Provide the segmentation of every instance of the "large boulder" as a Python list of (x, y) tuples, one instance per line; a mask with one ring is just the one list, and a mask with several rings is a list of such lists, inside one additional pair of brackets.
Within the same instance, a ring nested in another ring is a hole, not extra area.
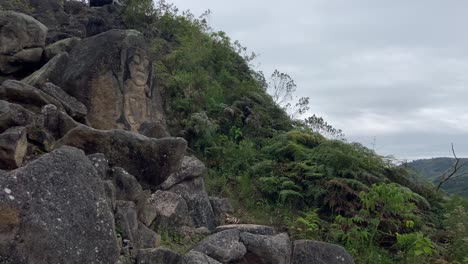
[(120, 130), (98, 130), (85, 126), (78, 126), (66, 134), (61, 140), (57, 142), (57, 146), (68, 145), (83, 149), (87, 154), (102, 153), (108, 158), (111, 166), (118, 166), (123, 168), (131, 174), (135, 176), (144, 187), (156, 186), (162, 183), (170, 174), (179, 169), (182, 162), (187, 145), (186, 141), (181, 138), (152, 139), (132, 132)]
[(24, 49), (42, 47), (44, 47), (48, 29), (47, 27), (32, 17), (24, 14), (11, 11), (0, 11), (0, 54), (12, 55)]
[(321, 264), (354, 264), (354, 260), (350, 255), (343, 247), (337, 245), (316, 241), (302, 240), (298, 240), (294, 242), (292, 260), (292, 264), (314, 263)]
[(193, 250), (204, 254), (220, 262), (225, 263), (230, 263), (238, 261), (242, 259), (247, 252), (246, 248), (242, 242), (240, 242), (240, 232), (237, 230), (226, 230), (212, 235), (205, 239), (196, 246)]
[(185, 156), (182, 162), (181, 169), (173, 173), (161, 184), (161, 188), (166, 190), (170, 188), (175, 185), (184, 181), (203, 176), (206, 172), (206, 167), (201, 161), (194, 157)]
[(0, 259), (6, 263), (24, 264), (29, 263), (41, 264), (52, 263), (115, 263), (119, 255), (119, 251), (116, 239), (113, 214), (106, 201), (103, 184), (92, 164), (80, 149), (65, 147), (43, 156), (24, 167), (8, 173), (0, 174), (0, 241)]
[(148, 56), (144, 38), (141, 33), (134, 30), (111, 30), (98, 35), (81, 40), (70, 53), (70, 58), (68, 64), (63, 73), (63, 83), (58, 85), (64, 88), (70, 94), (75, 97), (87, 107), (89, 111), (88, 117), (91, 125), (95, 128), (102, 129), (124, 129), (137, 131), (145, 121), (160, 121), (162, 117), (162, 105), (159, 91), (153, 83), (152, 64)]
[[(291, 242), (288, 235), (284, 233), (273, 236), (251, 234), (251, 233), (244, 232), (240, 234), (240, 239), (247, 249), (247, 253), (244, 257), (245, 263), (260, 264), (289, 264), (291, 257)], [(309, 263), (308, 261), (303, 263)]]
[(202, 253), (195, 251), (192, 250), (184, 256), (184, 260), (186, 264), (221, 264), (221, 263), (214, 259)]
[(55, 98), (44, 92), (34, 87), (22, 82), (10, 80), (7, 80), (2, 83), (0, 87), (0, 98), (7, 101), (21, 105), (25, 108), (31, 111), (36, 113), (40, 113), (43, 106), (50, 104), (54, 105), (63, 111), (64, 108), (61, 102)]
[(69, 52), (79, 43), (80, 39), (75, 37), (70, 37), (72, 38), (67, 38), (56, 42), (47, 46), (44, 51), (44, 55), (46, 60), (48, 61), (61, 53), (65, 52), (67, 53)]
[(0, 134), (0, 169), (15, 169), (21, 166), (23, 162), (23, 159), (26, 154), (27, 146), (26, 127), (13, 127)]
[(130, 174), (122, 168), (116, 167), (111, 169), (111, 178), (116, 188), (116, 195), (118, 200), (137, 201), (138, 197), (143, 190), (141, 186), (133, 175)]
[(32, 17), (24, 14), (11, 11), (0, 11), (0, 74), (6, 75), (14, 73), (31, 64), (37, 63), (41, 60), (47, 34), (47, 27)]
[(205, 186), (203, 178), (195, 178), (181, 183), (174, 186), (170, 189), (168, 191), (178, 194), (184, 198), (187, 203), (189, 211), (189, 215), (191, 216), (196, 227), (206, 227), (210, 230), (214, 230), (216, 226), (216, 221), (210, 201), (205, 189)]
[(41, 87), (44, 83), (49, 82), (53, 82), (51, 83), (57, 84), (61, 83), (62, 75), (63, 75), (63, 71), (67, 64), (69, 56), (67, 52), (63, 52), (52, 59), (39, 69), (27, 77), (22, 80), (23, 82), (32, 86)]
[(160, 248), (156, 249), (147, 249), (139, 250), (137, 255), (136, 258), (136, 264), (184, 264), (182, 256), (170, 250), (163, 248)]
[(13, 104), (3, 100), (0, 100), (0, 134), (11, 127), (18, 126), (26, 126), (34, 122), (34, 114), (20, 105), (16, 104)]
[(215, 217), (217, 226), (224, 225), (226, 221), (225, 222), (226, 216), (227, 214), (231, 214), (235, 211), (234, 210), (231, 204), (227, 198), (209, 197), (210, 201)]

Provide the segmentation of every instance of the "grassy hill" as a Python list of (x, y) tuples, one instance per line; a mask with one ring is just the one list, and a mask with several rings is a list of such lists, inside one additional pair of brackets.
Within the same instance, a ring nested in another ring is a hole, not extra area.
[(296, 238), (316, 239), (341, 244), (350, 252), (358, 263), (465, 263), (468, 254), (462, 247), (468, 237), (468, 203), (462, 199), (445, 197), (430, 185), (417, 181), (407, 169), (396, 166), (361, 144), (326, 138), (308, 125), (290, 118), (266, 91), (263, 75), (249, 66), (252, 57), (245, 55), (245, 49), (222, 32), (212, 31), (203, 16), (197, 19), (189, 12), (179, 12), (176, 7), (164, 2), (153, 8), (150, 0), (129, 0), (124, 16), (128, 26), (144, 32), (152, 46), (155, 75), (164, 96), (169, 128), (172, 134), (186, 138), (193, 153), (210, 167), (206, 182), (209, 194), (228, 197), (236, 208), (236, 215), (242, 222), (273, 225)]
[[(440, 183), (440, 177), (449, 169), (454, 165), (455, 159), (453, 158), (437, 158), (416, 160), (411, 162), (407, 164), (410, 168), (414, 169), (418, 174), (436, 184)], [(461, 168), (455, 175), (455, 177), (462, 175), (462, 177), (449, 181), (442, 185), (442, 189), (446, 191), (451, 194), (457, 194), (462, 196), (468, 199), (468, 175), (463, 175), (468, 173), (468, 165)], [(460, 160), (460, 164), (468, 163), (468, 159), (465, 158)]]

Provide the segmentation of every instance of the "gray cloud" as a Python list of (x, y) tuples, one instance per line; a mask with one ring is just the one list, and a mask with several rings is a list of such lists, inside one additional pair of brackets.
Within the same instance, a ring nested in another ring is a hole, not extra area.
[(251, 1), (175, 0), (175, 4), (181, 9), (189, 9), (198, 15), (207, 9), (211, 9), (210, 23), (215, 29), (227, 32), (230, 36), (260, 55), (257, 61), (259, 70), (269, 73), (276, 69), (290, 74), (298, 85), (297, 95), (311, 97), (311, 111), (323, 116), (332, 124), (344, 130), (350, 140), (355, 140), (371, 147), (375, 136), (379, 153), (386, 155), (392, 154), (400, 158), (434, 157), (450, 155), (450, 142), (456, 143), (461, 154), (468, 155), (468, 146), (463, 142), (468, 132), (468, 104), (464, 101), (468, 96), (468, 35), (464, 31), (464, 25), (468, 24), (467, 2), (456, 0), (394, 0), (390, 1), (358, 0), (354, 1), (336, 0)]

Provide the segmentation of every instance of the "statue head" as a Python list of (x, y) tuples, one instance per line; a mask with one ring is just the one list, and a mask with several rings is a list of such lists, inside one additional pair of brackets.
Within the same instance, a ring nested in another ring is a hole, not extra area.
[(130, 78), (137, 86), (143, 86), (147, 85), (148, 80), (150, 73), (150, 68), (149, 61), (148, 57), (143, 49), (132, 48), (128, 53), (127, 62)]

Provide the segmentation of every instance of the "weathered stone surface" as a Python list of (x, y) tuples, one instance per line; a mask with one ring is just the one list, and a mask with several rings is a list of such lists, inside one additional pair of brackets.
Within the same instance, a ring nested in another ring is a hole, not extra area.
[(116, 203), (115, 220), (116, 228), (119, 233), (123, 239), (129, 240), (132, 246), (136, 247), (137, 242), (138, 230), (138, 223), (136, 207), (135, 203), (128, 201), (117, 200)]
[(161, 188), (165, 190), (169, 189), (173, 186), (186, 180), (189, 180), (194, 178), (203, 176), (206, 172), (206, 167), (201, 161), (194, 157), (185, 156), (182, 162), (181, 168), (177, 172), (173, 173), (161, 184)]
[(215, 232), (220, 232), (226, 230), (235, 229), (240, 231), (258, 235), (266, 235), (271, 236), (275, 234), (275, 229), (269, 226), (258, 225), (250, 224), (230, 224), (232, 225), (217, 226)]
[(161, 242), (161, 237), (156, 233), (152, 230), (150, 229), (140, 222), (139, 222), (138, 226), (137, 237), (137, 247), (141, 249), (156, 248), (160, 246)]
[(34, 120), (34, 114), (20, 105), (8, 103), (7, 101), (0, 100), (0, 133), (11, 127), (18, 126), (26, 126), (31, 124)]
[(206, 227), (210, 230), (214, 230), (216, 225), (215, 218), (207, 193), (206, 194), (203, 178), (196, 178), (191, 180), (183, 182), (174, 186), (167, 191), (173, 192), (180, 195), (184, 198), (187, 203), (189, 211), (189, 215), (191, 216), (196, 227), (200, 227), (202, 226)]
[(92, 126), (99, 129), (114, 129), (118, 128), (137, 131), (142, 123), (146, 121), (158, 121), (161, 107), (159, 95), (153, 83), (152, 71), (144, 38), (139, 32), (132, 30), (111, 30), (101, 34), (81, 40), (70, 53), (70, 59), (63, 76), (63, 84), (58, 85), (64, 88), (71, 95), (75, 97), (89, 109), (88, 117)]
[(217, 226), (224, 225), (225, 223), (226, 214), (230, 214), (234, 212), (234, 210), (231, 204), (227, 198), (226, 198), (209, 197), (210, 201), (215, 217)]
[(0, 134), (0, 169), (15, 169), (21, 166), (23, 162), (23, 159), (26, 154), (27, 149), (26, 127), (13, 127), (9, 129)]
[(184, 256), (184, 258), (185, 264), (221, 264), (221, 262), (219, 262), (202, 253), (195, 251), (192, 250)]
[[(51, 83), (57, 84), (61, 83), (63, 72), (67, 64), (69, 57), (68, 53), (64, 52), (56, 56), (39, 69), (21, 81), (25, 83), (39, 88), (44, 84), (48, 82), (53, 82)], [(70, 96), (67, 94), (68, 98)]]
[[(151, 211), (155, 212), (156, 217), (152, 220), (156, 219), (153, 225), (159, 229), (170, 230), (174, 230), (181, 226), (192, 226), (193, 224), (189, 214), (188, 208), (185, 200), (179, 195), (174, 193), (161, 191), (156, 191), (147, 202), (146, 211)], [(151, 218), (147, 218), (146, 224), (150, 223)], [(150, 215), (148, 212), (144, 215)]]
[(156, 249), (147, 249), (139, 250), (136, 259), (136, 263), (139, 264), (184, 264), (182, 256), (170, 250), (163, 248), (160, 248)]
[(105, 155), (101, 153), (96, 153), (87, 156), (93, 165), (96, 169), (103, 180), (107, 180), (109, 177), (108, 178), (109, 170), (109, 162)]
[(26, 48), (44, 47), (47, 34), (47, 27), (32, 17), (24, 14), (11, 11), (0, 11), (0, 54), (14, 54)]
[(248, 253), (244, 258), (247, 263), (270, 264), (289, 264), (291, 257), (291, 242), (288, 235), (285, 233), (279, 234), (274, 236), (258, 235), (245, 232), (240, 233), (240, 239), (242, 243), (246, 246)]
[(213, 234), (199, 243), (194, 249), (194, 250), (202, 253), (220, 262), (224, 263), (228, 263), (240, 260), (246, 254), (247, 250), (245, 246), (240, 241), (240, 232), (237, 230), (228, 230)]
[(56, 42), (47, 46), (44, 50), (44, 56), (47, 61), (51, 60), (53, 58), (61, 53), (65, 52), (68, 53), (79, 43), (80, 39), (81, 38), (72, 37), (71, 38), (67, 38)]
[(116, 190), (114, 185), (111, 180), (107, 180), (105, 181), (104, 182), (104, 188), (106, 200), (108, 203), (109, 207), (113, 210), (117, 209), (116, 208), (116, 203), (117, 199), (116, 194)]
[(39, 88), (39, 89), (53, 97), (62, 103), (66, 111), (70, 116), (75, 118), (79, 120), (83, 120), (87, 114), (87, 110), (85, 106), (74, 98), (69, 95), (60, 88), (51, 83), (46, 83)]
[(42, 107), (48, 104), (52, 104), (56, 106), (60, 109), (63, 109), (63, 105), (57, 100), (51, 96), (34, 87), (24, 83), (18, 81), (8, 80), (4, 81), (0, 87), (0, 98), (9, 102), (21, 105), (25, 108), (36, 113), (40, 113)]
[(143, 190), (140, 184), (138, 183), (137, 179), (122, 168), (118, 167), (114, 167), (111, 171), (111, 178), (113, 182), (116, 187), (117, 195), (117, 200), (123, 200), (132, 201), (136, 202), (139, 195)]
[(0, 74), (6, 75), (14, 73), (22, 69), (38, 62), (41, 60), (47, 32), (47, 28), (37, 20), (27, 15), (11, 11), (0, 11)]
[(22, 264), (31, 263), (39, 264), (54, 263), (115, 263), (119, 253), (115, 236), (113, 215), (105, 200), (103, 185), (92, 165), (82, 151), (74, 148), (65, 147), (43, 156), (24, 167), (8, 173), (0, 178), (0, 207), (5, 209), (0, 210), (0, 259), (8, 263)]
[(148, 185), (156, 186), (162, 183), (173, 172), (179, 169), (186, 149), (187, 144), (185, 140), (180, 138), (151, 139), (135, 133), (119, 130), (112, 130), (108, 131), (98, 130), (85, 126), (80, 126), (73, 129), (58, 142), (56, 146), (69, 145), (74, 146), (79, 148), (90, 154), (95, 153), (103, 153), (109, 160), (110, 166), (118, 166), (123, 168), (131, 174), (135, 176), (143, 186)]
[(142, 123), (139, 129), (139, 133), (148, 137), (153, 138), (161, 138), (170, 137), (170, 135), (166, 128), (163, 124), (162, 122), (153, 122), (147, 121)]
[(354, 260), (350, 255), (344, 248), (340, 246), (322, 242), (314, 241), (302, 240), (298, 240), (294, 242), (293, 251), (292, 264), (314, 263), (321, 264), (354, 264)]
[(55, 139), (59, 139), (63, 137), (67, 133), (74, 128), (81, 124), (78, 123), (65, 113), (57, 108), (55, 105), (47, 105), (42, 108), (41, 112), (42, 118), (42, 122), (41, 127), (46, 129)]

